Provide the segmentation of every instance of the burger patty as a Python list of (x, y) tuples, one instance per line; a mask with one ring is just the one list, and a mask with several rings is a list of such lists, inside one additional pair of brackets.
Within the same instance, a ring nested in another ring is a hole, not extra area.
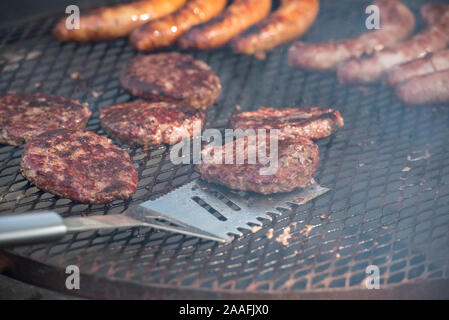
[(73, 130), (84, 129), (91, 114), (86, 103), (81, 104), (78, 100), (71, 99), (64, 97), (40, 93), (27, 93), (25, 94), (15, 93), (5, 95), (0, 98), (0, 143), (17, 146), (22, 144), (36, 136), (46, 131), (60, 128), (75, 129)]
[(27, 143), (22, 154), (21, 167), (21, 174), (40, 189), (63, 198), (67, 198), (85, 203), (100, 204), (107, 203), (119, 199), (127, 199), (137, 190), (138, 176), (128, 153), (113, 144), (109, 139), (88, 131), (61, 129), (48, 131), (34, 138)]
[(202, 61), (194, 59), (189, 55), (173, 52), (171, 53), (163, 53), (141, 56), (135, 58), (122, 68), (120, 75), (120, 83), (123, 89), (134, 95), (150, 101), (162, 101), (171, 102), (179, 105), (188, 106), (197, 109), (205, 109), (215, 103), (218, 99), (221, 93), (221, 85), (219, 79), (207, 64)]
[[(319, 159), (319, 153), (318, 146), (310, 139), (306, 137), (297, 136), (295, 137), (287, 137), (278, 141), (278, 157), (276, 157), (278, 163), (276, 172), (272, 174), (261, 175), (260, 169), (269, 167), (269, 164), (263, 165), (258, 160), (256, 164), (248, 164), (248, 142), (247, 138), (240, 138), (231, 142), (234, 153), (234, 164), (205, 162), (203, 157), (203, 162), (195, 167), (200, 174), (203, 180), (215, 183), (234, 189), (247, 191), (251, 191), (264, 194), (268, 194), (291, 191), (298, 187), (304, 187), (309, 184), (318, 165)], [(226, 143), (224, 146), (208, 146), (203, 150), (203, 154), (222, 155), (223, 159), (225, 158)], [(236, 143), (243, 143), (245, 164), (236, 164)], [(271, 146), (267, 142), (267, 156)]]
[(344, 121), (338, 110), (328, 109), (324, 109), (316, 107), (304, 108), (288, 108), (278, 109), (262, 107), (255, 111), (241, 113), (232, 116), (229, 123), (230, 128), (246, 130), (247, 129), (278, 129), (279, 138), (297, 136), (304, 136), (313, 139), (319, 139), (329, 136), (344, 126)]
[(200, 132), (205, 122), (205, 112), (190, 108), (180, 107), (171, 103), (163, 102), (134, 101), (104, 108), (100, 112), (100, 122), (103, 129), (109, 136), (122, 143), (147, 147), (165, 144), (173, 145), (185, 138), (192, 138), (194, 134), (194, 125), (197, 121)]

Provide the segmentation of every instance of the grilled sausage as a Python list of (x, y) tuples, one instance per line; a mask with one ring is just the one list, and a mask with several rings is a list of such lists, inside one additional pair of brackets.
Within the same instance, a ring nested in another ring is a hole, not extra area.
[(180, 8), (187, 0), (146, 0), (119, 5), (112, 7), (102, 7), (80, 17), (80, 29), (72, 29), (70, 30), (66, 28), (66, 18), (61, 19), (53, 30), (54, 35), (61, 41), (70, 41), (83, 42), (116, 39), (128, 35), (132, 30), (150, 20), (156, 19), (171, 13)]
[(178, 40), (179, 46), (183, 49), (195, 49), (204, 50), (222, 47), (234, 37), (253, 25), (260, 21), (267, 16), (271, 8), (271, 0), (234, 0), (232, 4), (220, 15), (211, 21), (203, 25), (195, 27), (190, 30)]
[(359, 59), (351, 59), (343, 63), (338, 67), (337, 74), (340, 82), (356, 82), (367, 83), (376, 81), (389, 69), (393, 67), (410, 61), (422, 57), (428, 53), (434, 52), (446, 48), (449, 44), (449, 10), (446, 10), (438, 22), (430, 26), (423, 31), (406, 41), (391, 48), (376, 52), (372, 57)]
[(448, 9), (449, 5), (440, 3), (429, 3), (431, 4), (426, 4), (422, 6), (420, 10), (420, 14), (423, 20), (427, 26), (433, 25), (433, 24), (438, 22), (447, 9)]
[(396, 94), (400, 100), (409, 105), (418, 105), (440, 103), (445, 103), (449, 102), (449, 69), (444, 71), (436, 72), (415, 77), (399, 84), (396, 88)]
[(385, 79), (386, 83), (392, 86), (416, 76), (419, 76), (431, 73), (445, 70), (449, 69), (449, 50), (445, 49), (434, 53), (431, 53), (422, 58), (417, 59), (409, 62), (392, 68), (387, 71)]
[(130, 43), (135, 49), (143, 51), (153, 50), (158, 48), (172, 45), (178, 38), (192, 27), (205, 22), (218, 15), (226, 6), (227, 0), (191, 0), (182, 8), (176, 12), (165, 17), (147, 23), (135, 29), (130, 36)]
[(364, 34), (356, 38), (338, 41), (333, 41), (315, 44), (310, 44), (299, 41), (295, 42), (290, 48), (288, 54), (288, 65), (313, 70), (327, 70), (336, 68), (339, 63), (354, 57), (360, 57), (365, 54), (371, 54), (374, 52), (393, 45), (407, 38), (413, 31), (415, 27), (415, 20), (413, 14), (405, 5), (398, 1), (394, 0), (379, 0), (373, 3), (379, 7), (381, 14), (381, 29)]
[(260, 59), (265, 59), (265, 52), (270, 50), (277, 46), (288, 42), (302, 35), (308, 30), (315, 20), (319, 9), (319, 0), (281, 0), (281, 4), (280, 8), (252, 29), (245, 33), (236, 37), (232, 42), (232, 46), (235, 52), (249, 55), (253, 55)]

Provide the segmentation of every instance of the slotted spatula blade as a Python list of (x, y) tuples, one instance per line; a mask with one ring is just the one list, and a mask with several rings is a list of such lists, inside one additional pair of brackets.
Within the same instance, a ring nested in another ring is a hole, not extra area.
[(227, 242), (233, 239), (231, 234), (241, 235), (240, 229), (250, 229), (249, 223), (261, 226), (260, 218), (268, 218), (267, 213), (281, 214), (278, 208), (288, 208), (288, 203), (302, 204), (330, 190), (313, 182), (306, 188), (289, 193), (267, 196), (250, 193), (233, 191), (223, 187), (205, 183), (199, 179), (172, 191), (158, 199), (130, 207), (123, 214), (85, 217), (69, 217), (64, 219), (55, 212), (47, 211), (5, 216), (0, 217), (0, 247), (58, 240), (68, 233), (128, 227), (150, 227), (221, 242)]
[[(276, 208), (289, 208), (288, 203), (300, 205), (329, 191), (330, 190), (315, 183), (297, 191), (269, 196), (243, 192), (238, 192), (216, 185), (209, 184), (201, 180), (197, 180), (172, 191), (158, 199), (146, 202), (140, 205), (146, 223), (149, 219), (154, 220), (150, 224), (155, 227), (166, 226), (165, 219), (172, 224), (171, 230), (184, 233), (188, 230), (190, 234), (210, 239), (215, 236), (216, 240), (229, 241), (233, 239), (231, 234), (241, 235), (240, 229), (250, 229), (249, 224), (262, 225), (258, 218), (267, 218), (267, 213), (282, 214)], [(178, 223), (181, 228), (176, 228)]]

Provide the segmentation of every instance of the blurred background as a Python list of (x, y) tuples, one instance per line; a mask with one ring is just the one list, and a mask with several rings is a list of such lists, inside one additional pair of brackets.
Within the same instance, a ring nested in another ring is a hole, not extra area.
[[(64, 14), (66, 6), (73, 4), (83, 6), (89, 6), (89, 0), (38, 0), (40, 1), (32, 0), (15, 0), (13, 1), (0, 1), (0, 24), (6, 24), (29, 17), (38, 14), (46, 12), (55, 12), (60, 10), (62, 15)], [(101, 3), (101, 1), (97, 1), (96, 3)]]

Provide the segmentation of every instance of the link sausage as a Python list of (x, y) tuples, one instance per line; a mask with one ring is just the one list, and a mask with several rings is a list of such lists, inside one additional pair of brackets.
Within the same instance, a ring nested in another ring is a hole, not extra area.
[(449, 102), (449, 70), (442, 71), (433, 73), (415, 77), (399, 84), (396, 88), (396, 94), (400, 100), (406, 104), (412, 105), (416, 105), (445, 103)]
[(235, 52), (249, 55), (253, 55), (260, 59), (265, 59), (265, 52), (270, 50), (280, 45), (288, 42), (302, 35), (308, 30), (315, 20), (319, 10), (319, 0), (281, 0), (281, 4), (279, 8), (267, 18), (253, 28), (243, 34), (236, 37), (232, 42), (232, 46)]
[(420, 14), (423, 20), (427, 26), (430, 26), (438, 22), (444, 14), (448, 9), (449, 5), (445, 4), (437, 3), (429, 3), (431, 4), (426, 4), (421, 7), (420, 10)]
[(360, 57), (365, 54), (371, 54), (374, 52), (393, 45), (407, 38), (413, 31), (415, 27), (415, 20), (412, 12), (401, 2), (394, 0), (378, 0), (374, 4), (378, 6), (381, 14), (381, 29), (364, 34), (356, 38), (351, 39), (314, 44), (305, 43), (300, 41), (295, 42), (290, 48), (288, 54), (288, 65), (313, 70), (324, 70), (335, 69), (339, 63), (354, 57)]
[(431, 53), (422, 58), (417, 59), (401, 65), (394, 67), (386, 72), (385, 77), (385, 82), (392, 86), (414, 77), (445, 70), (449, 69), (449, 50), (445, 49), (434, 53)]
[(119, 5), (111, 7), (102, 7), (80, 17), (80, 29), (67, 29), (66, 24), (66, 18), (61, 19), (53, 30), (53, 34), (61, 41), (69, 41), (84, 42), (106, 40), (118, 38), (126, 36), (135, 28), (145, 23), (150, 20), (156, 19), (171, 13), (178, 9), (185, 4), (186, 0), (146, 0)]
[(449, 44), (449, 10), (446, 10), (438, 22), (430, 26), (410, 39), (395, 46), (375, 53), (372, 57), (359, 59), (351, 59), (341, 64), (336, 71), (340, 82), (364, 83), (368, 83), (376, 81), (389, 69), (396, 66), (424, 56), (429, 53), (437, 51), (446, 48)]
[(130, 42), (133, 47), (138, 50), (145, 51), (153, 50), (158, 48), (172, 45), (182, 35), (194, 26), (205, 22), (213, 18), (223, 11), (228, 0), (191, 0), (186, 5), (176, 12), (164, 17), (147, 23), (135, 29), (130, 36)]
[(195, 27), (190, 30), (178, 40), (179, 46), (183, 49), (195, 49), (204, 50), (222, 47), (234, 37), (253, 25), (260, 21), (268, 15), (271, 8), (271, 0), (234, 0), (232, 4), (219, 16), (206, 24)]

